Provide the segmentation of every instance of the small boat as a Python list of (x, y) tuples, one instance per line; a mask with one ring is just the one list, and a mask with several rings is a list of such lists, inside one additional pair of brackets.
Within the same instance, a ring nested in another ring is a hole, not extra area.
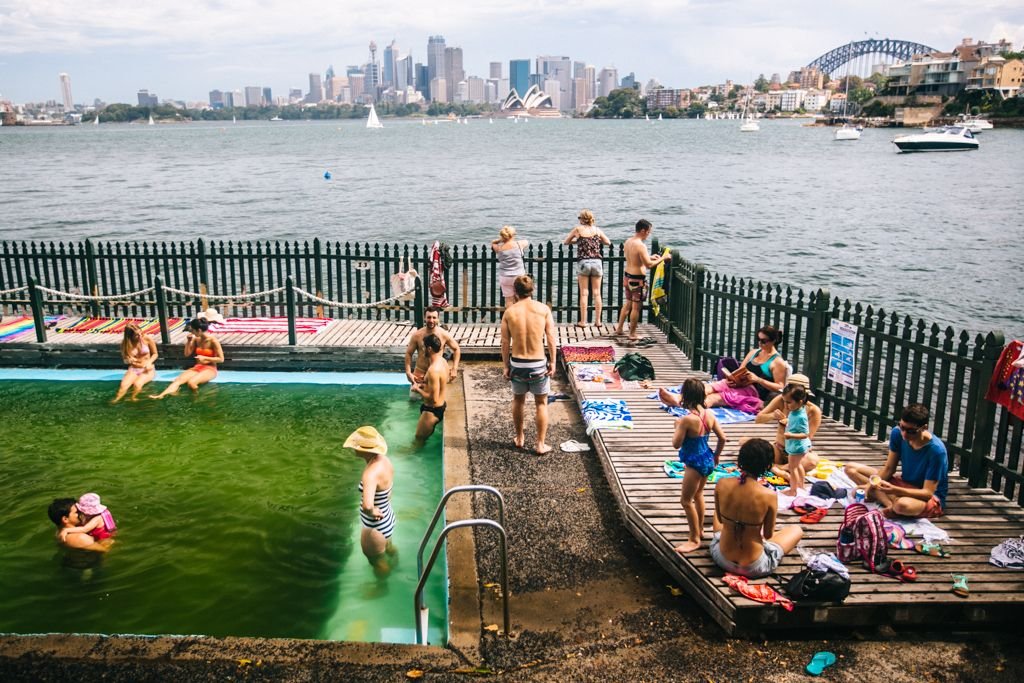
[(983, 119), (979, 116), (973, 115), (962, 114), (955, 125), (963, 126), (969, 130), (972, 134), (977, 134), (987, 130), (992, 130), (994, 127), (990, 121)]
[(378, 117), (376, 113), (375, 108), (373, 104), (371, 104), (370, 111), (367, 120), (366, 124), (366, 128), (371, 129), (379, 129), (384, 128)]
[(650, 118), (649, 117), (646, 113), (645, 116), (645, 120), (649, 122), (650, 122)]
[(740, 128), (740, 132), (756, 132), (760, 130), (758, 122), (754, 119), (748, 116), (744, 121)]
[(282, 121), (284, 120), (279, 116), (276, 116), (276, 114), (274, 117), (269, 120), (277, 122)]
[(152, 126), (155, 125), (154, 119), (153, 118), (151, 114), (150, 113), (148, 121), (148, 125)]
[(99, 117), (98, 113), (97, 113), (93, 121), (93, 125), (99, 125)]
[(839, 141), (846, 141), (859, 140), (861, 136), (860, 130), (846, 123), (835, 131), (834, 140)]
[(662, 121), (663, 119), (662, 115), (660, 112), (658, 116), (658, 121)]
[(489, 124), (493, 125), (494, 121), (493, 118), (490, 118), (489, 120)]
[(969, 129), (963, 126), (946, 126), (941, 128), (925, 131), (921, 133), (897, 137), (892, 141), (898, 148), (900, 152), (960, 151), (979, 149), (979, 144)]
[(427, 124), (425, 119), (421, 119), (421, 124), (422, 126), (426, 126)]
[(233, 115), (232, 119), (232, 123), (234, 124), (238, 122), (237, 121), (236, 116)]

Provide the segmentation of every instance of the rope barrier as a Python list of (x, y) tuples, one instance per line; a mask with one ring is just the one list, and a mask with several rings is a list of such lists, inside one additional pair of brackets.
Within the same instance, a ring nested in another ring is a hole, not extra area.
[(5, 290), (0, 290), (0, 296), (4, 296), (24, 291), (27, 291), (27, 287), (21, 287)]
[(83, 301), (123, 301), (146, 293), (153, 292), (155, 288), (152, 287), (128, 293), (106, 296), (88, 295), (69, 293), (40, 286), (36, 286), (38, 290), (55, 296), (59, 296), (74, 300)]
[(212, 301), (233, 301), (250, 299), (254, 299), (279, 293), (288, 289), (284, 286), (269, 290), (247, 294), (227, 295), (204, 294), (197, 292), (191, 292), (170, 287), (164, 286), (163, 291), (191, 298), (205, 298)]
[(349, 303), (339, 302), (323, 298), (293, 285), (293, 291), (306, 297), (316, 303), (333, 307), (363, 309), (382, 305), (402, 298), (410, 293), (409, 291), (381, 300), (375, 302), (361, 303)]

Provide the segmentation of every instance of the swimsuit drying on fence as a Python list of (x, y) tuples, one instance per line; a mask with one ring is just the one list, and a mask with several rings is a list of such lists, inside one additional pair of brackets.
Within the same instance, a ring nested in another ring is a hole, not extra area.
[[(215, 357), (216, 352), (211, 349), (197, 348), (195, 352), (195, 357)], [(216, 373), (217, 369), (215, 365), (210, 365), (198, 363), (190, 369), (195, 372), (200, 372), (207, 369), (212, 370)]]
[(687, 466), (695, 470), (703, 477), (707, 477), (714, 469), (715, 465), (713, 453), (709, 446), (709, 434), (706, 422), (707, 410), (700, 411), (700, 418), (702, 430), (700, 435), (692, 437), (685, 437), (678, 451), (679, 460)]
[[(380, 512), (382, 517), (376, 520), (371, 513), (364, 511), (360, 506), (360, 519), (363, 527), (379, 531), (387, 540), (392, 536), (396, 523), (395, 514), (390, 502), (390, 493), (393, 487), (383, 490), (376, 490), (374, 496), (374, 505)], [(363, 491), (362, 481), (357, 487), (361, 495)]]

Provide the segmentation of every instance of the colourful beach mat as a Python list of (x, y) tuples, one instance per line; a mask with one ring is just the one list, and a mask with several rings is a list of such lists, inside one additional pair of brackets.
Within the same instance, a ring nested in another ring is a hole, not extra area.
[[(144, 334), (157, 336), (160, 332), (159, 318), (99, 318), (86, 318), (70, 326), (53, 330), (58, 333), (84, 333), (123, 334), (125, 327), (131, 323), (136, 323)], [(185, 321), (181, 318), (167, 318), (169, 332), (173, 332), (182, 326)]]
[[(288, 332), (288, 319), (280, 317), (254, 317), (250, 318), (226, 318), (223, 323), (215, 323), (210, 326), (210, 331), (217, 334)], [(296, 333), (305, 334), (316, 334), (333, 321), (329, 318), (295, 318), (295, 325)]]
[(560, 347), (565, 363), (605, 363), (614, 361), (614, 347), (610, 346), (592, 346), (567, 345)]
[(0, 322), (0, 341), (1, 341), (25, 331), (33, 328), (33, 318), (30, 316), (17, 316), (12, 318), (6, 318)]

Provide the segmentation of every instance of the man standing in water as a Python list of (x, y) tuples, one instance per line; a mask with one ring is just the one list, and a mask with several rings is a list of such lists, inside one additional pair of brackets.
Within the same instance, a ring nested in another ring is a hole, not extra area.
[[(507, 308), (502, 318), (501, 331), (502, 335), (501, 352), (504, 365), (504, 377), (510, 381), (513, 394), (513, 419), (515, 431), (514, 443), (517, 448), (525, 446), (524, 421), (524, 410), (527, 391), (533, 394), (536, 408), (537, 440), (535, 451), (538, 456), (548, 453), (551, 449), (545, 442), (548, 423), (547, 406), (547, 395), (550, 389), (550, 378), (555, 371), (557, 349), (554, 324), (550, 308), (545, 304), (533, 300), (534, 282), (530, 275), (520, 275), (514, 282), (515, 293), (518, 300)], [(546, 360), (544, 346), (545, 338), (550, 361)]]
[[(416, 441), (421, 444), (433, 433), (436, 427), (443, 419), (446, 408), (446, 396), (449, 379), (449, 368), (441, 352), (442, 342), (437, 334), (427, 334), (422, 341), (422, 347), (428, 364), (422, 382), (413, 385), (411, 389), (421, 395), (423, 400), (420, 410), (420, 415), (416, 431)], [(420, 358), (425, 357), (422, 350)]]
[(68, 534), (61, 540), (61, 530), (83, 525), (84, 521), (77, 508), (77, 501), (71, 497), (62, 499), (55, 499), (48, 508), (48, 516), (57, 528), (57, 539), (64, 547), (104, 553), (108, 551), (114, 542), (114, 538), (108, 538), (98, 541), (90, 534), (80, 532)]
[[(423, 344), (424, 338), (428, 335), (434, 334), (440, 339), (442, 346), (442, 352), (445, 346), (451, 348), (453, 355), (453, 364), (448, 373), (448, 381), (452, 381), (456, 377), (461, 356), (460, 346), (450, 334), (439, 326), (439, 315), (440, 309), (436, 307), (431, 307), (426, 310), (424, 322), (424, 327), (413, 332), (408, 341), (405, 357), (405, 371), (407, 378), (411, 385), (422, 383), (429, 363)], [(412, 364), (413, 353), (418, 353), (414, 370)], [(415, 397), (417, 393), (413, 388), (410, 396)]]
[(670, 261), (670, 255), (651, 257), (645, 243), (652, 231), (652, 224), (643, 218), (636, 223), (634, 236), (626, 240), (623, 246), (626, 264), (623, 280), (625, 300), (619, 316), (618, 324), (614, 332), (617, 336), (623, 334), (623, 327), (628, 317), (630, 324), (628, 340), (637, 341), (636, 330), (642, 306), (648, 297), (647, 276), (648, 269), (656, 266), (663, 261)]

